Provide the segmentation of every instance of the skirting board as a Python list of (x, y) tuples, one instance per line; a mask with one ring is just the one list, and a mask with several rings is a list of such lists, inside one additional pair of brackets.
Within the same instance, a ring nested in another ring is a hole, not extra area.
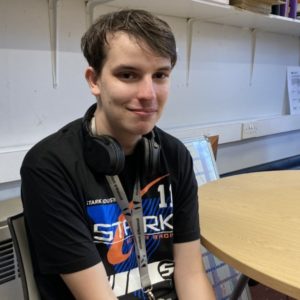
[[(260, 137), (279, 133), (288, 132), (296, 130), (300, 130), (300, 115), (283, 115), (281, 116), (276, 116), (260, 119), (253, 119), (230, 122), (196, 126), (190, 127), (168, 128), (163, 128), (168, 132), (181, 140), (197, 139), (196, 138), (204, 135), (208, 136), (217, 135), (219, 136), (219, 144), (222, 144), (239, 141), (251, 138)], [(4, 148), (0, 149), (0, 184), (2, 183), (14, 181), (20, 179), (19, 171), (23, 158), (32, 145)]]

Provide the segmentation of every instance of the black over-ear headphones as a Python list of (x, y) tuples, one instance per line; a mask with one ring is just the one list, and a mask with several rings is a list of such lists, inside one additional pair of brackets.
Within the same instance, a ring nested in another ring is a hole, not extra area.
[[(91, 121), (94, 115), (96, 108), (96, 104), (93, 104), (87, 111), (83, 119), (84, 154), (84, 157), (90, 169), (97, 174), (110, 175), (116, 175), (120, 174), (124, 167), (125, 163), (125, 154), (119, 142), (113, 137), (106, 135), (94, 136), (91, 130)], [(160, 164), (160, 145), (156, 142), (154, 130), (153, 130), (145, 136), (144, 135), (137, 146), (137, 150), (142, 154), (138, 156), (142, 158), (142, 170), (145, 175), (152, 176), (155, 172), (159, 170)]]

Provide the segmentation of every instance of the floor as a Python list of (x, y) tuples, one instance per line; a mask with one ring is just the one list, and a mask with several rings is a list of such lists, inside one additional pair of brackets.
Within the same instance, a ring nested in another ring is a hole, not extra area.
[(252, 300), (295, 300), (294, 298), (284, 295), (276, 291), (265, 286), (260, 284), (255, 284), (257, 285), (249, 286), (251, 294)]

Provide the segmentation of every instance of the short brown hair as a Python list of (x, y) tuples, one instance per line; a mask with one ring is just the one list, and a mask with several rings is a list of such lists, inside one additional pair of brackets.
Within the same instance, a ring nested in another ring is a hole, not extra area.
[(145, 42), (150, 48), (152, 50), (160, 56), (170, 58), (172, 67), (176, 64), (177, 58), (175, 38), (169, 25), (163, 20), (144, 10), (122, 10), (117, 12), (109, 13), (99, 17), (91, 26), (83, 36), (81, 40), (81, 49), (90, 66), (96, 71), (97, 75), (100, 74), (106, 58), (106, 47), (108, 44), (108, 35), (120, 31), (124, 32), (140, 41)]

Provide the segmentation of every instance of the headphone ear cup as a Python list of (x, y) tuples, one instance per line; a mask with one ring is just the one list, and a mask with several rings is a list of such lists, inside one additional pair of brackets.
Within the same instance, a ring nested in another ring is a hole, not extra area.
[(142, 141), (144, 156), (144, 173), (150, 176), (156, 175), (155, 174), (158, 170), (159, 172), (160, 164), (160, 147), (159, 145), (155, 140), (153, 135), (151, 138), (143, 137), (141, 143)]
[(125, 155), (123, 149), (117, 140), (110, 136), (106, 135), (94, 136), (91, 129), (91, 122), (94, 116), (97, 104), (95, 103), (88, 109), (83, 118), (82, 126), (82, 130), (84, 141), (84, 158), (86, 162), (89, 167), (94, 173), (108, 175), (118, 175), (123, 170), (125, 163)]
[(89, 136), (85, 144), (85, 159), (90, 168), (96, 173), (108, 175), (115, 175), (120, 174), (124, 167), (125, 161), (125, 156), (122, 148), (118, 141), (111, 137), (106, 135), (98, 136), (97, 137)]

